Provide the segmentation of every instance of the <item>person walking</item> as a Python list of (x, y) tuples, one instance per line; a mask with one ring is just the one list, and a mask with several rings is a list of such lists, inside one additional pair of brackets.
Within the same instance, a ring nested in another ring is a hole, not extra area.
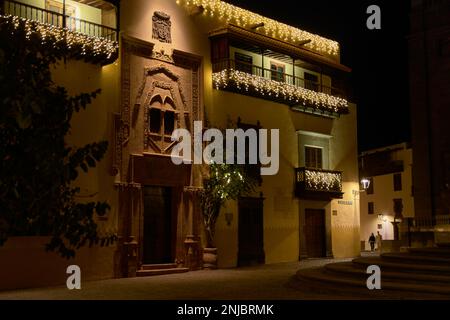
[(371, 249), (372, 253), (374, 250), (376, 239), (373, 233), (371, 233), (371, 236), (369, 238), (369, 242)]
[(378, 230), (377, 233), (376, 240), (376, 244), (377, 252), (378, 250), (381, 254), (382, 239), (382, 236)]

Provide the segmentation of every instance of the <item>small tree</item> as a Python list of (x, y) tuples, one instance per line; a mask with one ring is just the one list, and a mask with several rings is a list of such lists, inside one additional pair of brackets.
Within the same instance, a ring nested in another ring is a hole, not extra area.
[(204, 188), (200, 195), (200, 199), (206, 236), (206, 241), (207, 247), (214, 247), (215, 225), (220, 212), (221, 207), (225, 204), (227, 200), (235, 200), (240, 196), (252, 192), (256, 186), (256, 182), (245, 174), (243, 165), (227, 164), (221, 164), (211, 163), (209, 166), (209, 177), (204, 182)]
[(52, 236), (46, 250), (56, 250), (64, 257), (75, 257), (75, 250), (88, 243), (92, 245), (100, 241), (106, 244), (115, 239), (115, 234), (102, 239), (98, 237), (94, 214), (104, 215), (110, 206), (104, 202), (79, 203), (75, 200), (80, 189), (72, 186), (80, 170), (87, 171), (102, 159), (107, 149), (107, 141), (91, 143), (79, 148), (66, 144), (65, 137), (70, 132), (72, 115), (87, 107), (100, 91), (88, 94), (84, 93), (74, 97), (69, 96), (66, 89), (54, 84), (51, 77), (51, 66), (67, 57), (68, 51), (43, 40), (39, 33), (30, 33), (26, 30), (24, 21), (18, 21), (19, 25), (14, 25), (11, 20), (3, 19), (0, 24), (0, 247), (11, 236)]

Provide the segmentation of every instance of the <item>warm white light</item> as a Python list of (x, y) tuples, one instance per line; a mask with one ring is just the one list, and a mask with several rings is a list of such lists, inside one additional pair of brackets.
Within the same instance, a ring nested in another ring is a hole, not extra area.
[(219, 0), (177, 0), (177, 3), (183, 4), (187, 7), (192, 5), (197, 6), (201, 6), (209, 11), (211, 16), (216, 16), (227, 23), (234, 23), (243, 28), (261, 24), (265, 24), (257, 30), (267, 35), (284, 41), (288, 41), (294, 44), (307, 40), (312, 40), (303, 46), (307, 48), (320, 53), (335, 56), (339, 56), (339, 43), (337, 42), (279, 22), (244, 9), (240, 8)]
[(362, 178), (361, 181), (361, 185), (363, 189), (363, 190), (367, 190), (369, 188), (370, 184), (370, 180), (366, 178)]
[(346, 113), (348, 110), (348, 103), (346, 99), (341, 98), (295, 86), (287, 83), (280, 82), (232, 69), (227, 69), (219, 72), (213, 73), (213, 84), (216, 89), (225, 89), (232, 84), (239, 90), (246, 91), (252, 90), (262, 96), (271, 96), (283, 99), (290, 104), (298, 104), (310, 107), (317, 108), (321, 110), (339, 113)]
[(23, 22), (27, 40), (29, 40), (34, 33), (40, 37), (42, 45), (48, 43), (53, 45), (55, 47), (65, 47), (69, 50), (79, 45), (81, 50), (80, 54), (95, 57), (105, 57), (105, 59), (110, 59), (116, 52), (118, 48), (118, 43), (104, 38), (95, 37), (69, 30), (68, 28), (62, 28), (53, 25), (16, 16), (8, 15), (6, 16), (0, 15), (0, 23), (12, 24), (17, 30)]

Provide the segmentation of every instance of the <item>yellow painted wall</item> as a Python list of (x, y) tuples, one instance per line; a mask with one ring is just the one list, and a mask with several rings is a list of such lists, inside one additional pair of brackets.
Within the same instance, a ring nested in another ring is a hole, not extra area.
[[(80, 147), (89, 143), (105, 140), (109, 141), (108, 151), (95, 168), (90, 168), (86, 174), (80, 169), (75, 185), (81, 188), (79, 201), (107, 201), (111, 208), (107, 215), (107, 221), (98, 221), (99, 234), (112, 233), (117, 233), (118, 203), (118, 193), (114, 186), (115, 177), (111, 175), (112, 156), (113, 114), (119, 111), (119, 65), (115, 63), (103, 67), (80, 61), (70, 61), (66, 63), (60, 62), (53, 71), (53, 77), (55, 82), (67, 88), (70, 95), (91, 92), (99, 88), (103, 89), (101, 93), (85, 110), (75, 114), (72, 120), (72, 130), (66, 140), (68, 144)], [(104, 264), (113, 265), (113, 250), (106, 248), (98, 250), (106, 250), (109, 254), (103, 256)]]

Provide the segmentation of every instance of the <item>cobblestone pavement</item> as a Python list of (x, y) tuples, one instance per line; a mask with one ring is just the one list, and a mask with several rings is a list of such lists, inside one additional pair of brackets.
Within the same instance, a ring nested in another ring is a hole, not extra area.
[(130, 299), (134, 300), (149, 299), (167, 300), (224, 299), (240, 300), (245, 299), (266, 299), (270, 300), (285, 299), (349, 299), (353, 297), (337, 296), (326, 296), (304, 290), (296, 290), (289, 285), (290, 280), (300, 268), (318, 267), (331, 262), (347, 261), (351, 259), (338, 260), (334, 259), (310, 259), (299, 262), (285, 263), (248, 267), (213, 270), (204, 270), (178, 274), (136, 278), (114, 279), (98, 281), (83, 282), (81, 290), (68, 290), (65, 286), (0, 292), (0, 299), (94, 299), (98, 300), (109, 299)]

